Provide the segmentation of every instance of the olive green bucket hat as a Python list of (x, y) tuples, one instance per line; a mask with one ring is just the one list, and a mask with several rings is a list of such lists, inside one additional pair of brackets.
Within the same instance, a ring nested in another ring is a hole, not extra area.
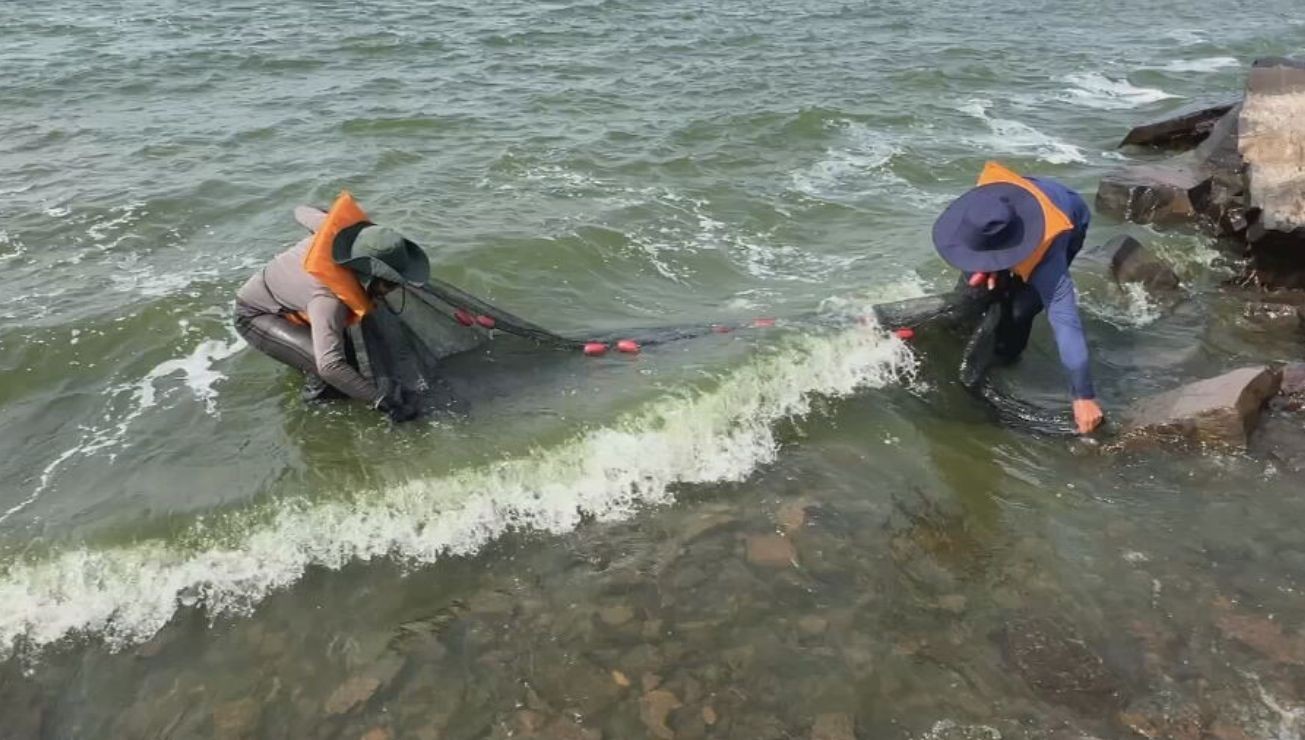
[(426, 283), (430, 276), (429, 258), (419, 246), (388, 227), (367, 224), (358, 229), (343, 229), (332, 246), (332, 256), (335, 262), (354, 271), (367, 282), (367, 278), (378, 278), (398, 285), (409, 284), (420, 286)]

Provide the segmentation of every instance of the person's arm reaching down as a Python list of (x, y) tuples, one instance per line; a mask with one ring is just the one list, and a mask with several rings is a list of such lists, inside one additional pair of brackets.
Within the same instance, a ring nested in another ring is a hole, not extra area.
[(307, 309), (311, 330), (314, 354), (319, 376), (328, 384), (351, 397), (375, 405), (383, 398), (380, 389), (348, 364), (344, 341), (344, 333), (347, 329), (348, 307), (336, 298), (317, 295), (308, 302)]

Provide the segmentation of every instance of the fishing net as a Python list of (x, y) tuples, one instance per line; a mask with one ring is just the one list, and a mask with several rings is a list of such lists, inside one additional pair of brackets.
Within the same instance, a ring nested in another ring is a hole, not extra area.
[(364, 349), (359, 368), (376, 383), (388, 383), (403, 390), (408, 397), (416, 400), (425, 412), (462, 405), (443, 380), (442, 365), (450, 357), (487, 348), (492, 343), (513, 342), (516, 349), (581, 353), (597, 355), (613, 352), (634, 353), (652, 345), (699, 336), (724, 329), (720, 325), (638, 328), (614, 332), (596, 332), (581, 338), (558, 334), (485, 301), (447, 282), (432, 278), (426, 285), (393, 291), (355, 328), (354, 343)]

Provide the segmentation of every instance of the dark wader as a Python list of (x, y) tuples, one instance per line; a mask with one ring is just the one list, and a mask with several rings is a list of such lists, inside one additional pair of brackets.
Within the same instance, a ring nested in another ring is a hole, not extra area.
[[(343, 393), (325, 384), (318, 375), (310, 327), (290, 321), (285, 316), (260, 312), (236, 301), (234, 324), (238, 334), (253, 347), (276, 360), (300, 371), (305, 374), (307, 382), (303, 396), (309, 400), (327, 397), (346, 397)], [(346, 332), (345, 339), (346, 361), (357, 370), (359, 365), (351, 337)]]

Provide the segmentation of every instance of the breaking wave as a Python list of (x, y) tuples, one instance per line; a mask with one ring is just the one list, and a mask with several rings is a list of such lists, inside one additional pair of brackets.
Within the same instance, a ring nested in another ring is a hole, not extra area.
[(1176, 72), (1212, 72), (1224, 69), (1241, 66), (1241, 62), (1234, 57), (1226, 56), (1219, 56), (1200, 59), (1172, 61), (1158, 68), (1165, 71)]
[(1096, 72), (1067, 75), (1063, 80), (1072, 86), (1060, 96), (1066, 101), (1092, 108), (1110, 110), (1134, 108), (1163, 100), (1177, 97), (1157, 88), (1136, 87), (1126, 80), (1115, 80)]
[(912, 374), (915, 360), (906, 346), (873, 327), (858, 327), (831, 334), (795, 336), (723, 377), (714, 388), (665, 398), (562, 444), (513, 459), (361, 494), (355, 500), (279, 501), (262, 510), (246, 510), (194, 525), (178, 542), (158, 540), (101, 549), (84, 547), (12, 564), (0, 574), (0, 656), (38, 650), (71, 636), (96, 636), (114, 650), (150, 638), (182, 607), (204, 608), (210, 616), (247, 613), (270, 592), (293, 585), (310, 566), (338, 568), (350, 562), (388, 557), (414, 565), (434, 562), (444, 556), (472, 553), (510, 529), (567, 532), (587, 517), (609, 520), (625, 517), (641, 507), (673, 501), (675, 485), (742, 480), (778, 455), (775, 422), (807, 413), (813, 396), (842, 396), (866, 386), (882, 386)]
[(989, 135), (969, 138), (969, 143), (983, 150), (1004, 152), (1016, 156), (1032, 156), (1051, 164), (1086, 163), (1087, 159), (1080, 148), (1043, 133), (1024, 123), (1009, 119), (995, 118), (989, 115), (989, 110), (994, 104), (989, 100), (975, 98), (960, 106), (959, 111), (985, 122), (989, 130)]

